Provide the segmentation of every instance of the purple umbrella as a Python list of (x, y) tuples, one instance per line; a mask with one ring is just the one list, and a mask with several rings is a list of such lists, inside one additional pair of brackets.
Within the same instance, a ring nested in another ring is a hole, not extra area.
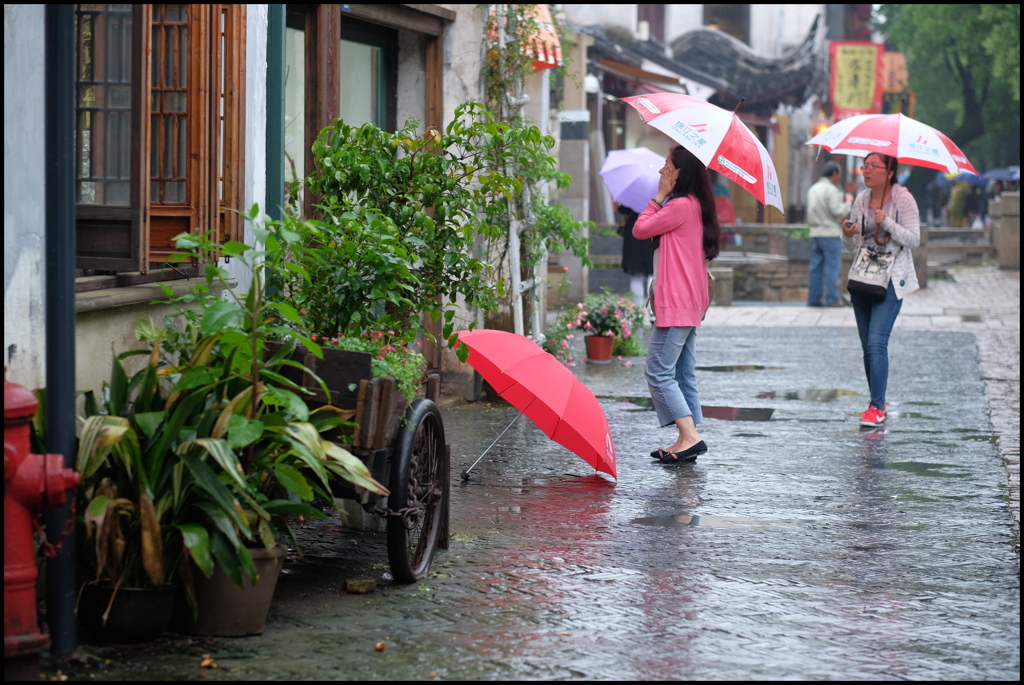
[(610, 151), (599, 173), (613, 198), (618, 204), (629, 208), (640, 214), (647, 204), (657, 193), (661, 170), (666, 158), (645, 147)]

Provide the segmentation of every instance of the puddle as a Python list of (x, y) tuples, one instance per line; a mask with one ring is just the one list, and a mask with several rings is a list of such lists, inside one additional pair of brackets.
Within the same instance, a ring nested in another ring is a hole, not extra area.
[(523, 513), (526, 509), (525, 507), (515, 506), (496, 506), (495, 509), (497, 511), (503, 512), (518, 513)]
[(723, 420), (744, 421), (771, 421), (775, 409), (770, 408), (743, 408), (712, 406), (702, 406), (701, 408), (704, 418), (711, 418)]
[(632, 519), (633, 524), (668, 527), (734, 528), (741, 527), (757, 527), (766, 525), (765, 522), (746, 517), (726, 517), (711, 515), (698, 515), (678, 514)]
[(961, 315), (962, 322), (973, 322), (980, 323), (984, 321), (981, 315), (976, 313), (969, 314), (965, 314)]
[(855, 391), (840, 389), (805, 389), (807, 390), (789, 391), (784, 392), (768, 391), (760, 393), (755, 398), (762, 399), (778, 399), (823, 402), (830, 402), (841, 396), (853, 396), (861, 394)]
[(923, 476), (950, 478), (960, 477), (960, 473), (946, 473), (939, 469), (954, 468), (958, 470), (959, 466), (952, 464), (929, 463), (923, 462), (892, 462), (885, 465), (887, 469), (899, 470)]
[[(773, 408), (745, 408), (701, 405), (703, 417), (723, 420), (744, 421), (771, 421), (774, 412)], [(633, 412), (653, 411), (653, 403), (650, 397), (607, 396), (599, 395), (597, 399), (608, 399), (620, 402), (629, 403), (637, 406), (637, 408), (626, 408), (621, 411)]]
[(771, 369), (772, 370), (781, 370), (785, 367), (769, 366), (769, 367), (758, 365), (721, 365), (719, 366), (696, 366), (695, 369), (704, 371), (723, 372), (748, 371)]
[(906, 412), (903, 411), (899, 412), (892, 412), (902, 418), (912, 418), (928, 420), (940, 420), (936, 417), (930, 416), (917, 412)]

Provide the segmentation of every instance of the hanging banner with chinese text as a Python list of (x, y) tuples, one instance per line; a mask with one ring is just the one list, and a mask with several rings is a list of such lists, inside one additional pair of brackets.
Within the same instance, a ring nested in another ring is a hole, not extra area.
[(875, 43), (856, 41), (832, 41), (830, 45), (831, 78), (830, 91), (834, 121), (860, 114), (880, 113), (882, 108), (883, 79), (881, 58), (883, 46)]

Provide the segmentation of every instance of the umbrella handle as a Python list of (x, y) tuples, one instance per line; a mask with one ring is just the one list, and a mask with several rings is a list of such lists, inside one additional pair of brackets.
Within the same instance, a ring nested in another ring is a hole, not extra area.
[(479, 462), (483, 457), (500, 439), (523, 414), (525, 410), (522, 410), (519, 414), (502, 432), (495, 440), (478, 458), (468, 469), (462, 471), (460, 475), (463, 480), (469, 480), (469, 473)]

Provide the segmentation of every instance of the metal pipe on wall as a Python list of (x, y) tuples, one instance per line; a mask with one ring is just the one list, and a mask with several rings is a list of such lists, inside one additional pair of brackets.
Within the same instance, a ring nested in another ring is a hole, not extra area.
[[(45, 406), (46, 446), (47, 453), (63, 455), (65, 467), (75, 468), (75, 314), (74, 289), (75, 269), (74, 118), (75, 93), (74, 76), (74, 5), (48, 3), (45, 7), (45, 158), (46, 180), (45, 282), (46, 398)], [(51, 652), (61, 656), (71, 655), (78, 646), (74, 607), (76, 597), (75, 540), (74, 525), (61, 541), (68, 518), (72, 516), (73, 496), (64, 506), (48, 509), (43, 515), (48, 540), (54, 544), (61, 542), (61, 552), (47, 562), (46, 577), (47, 621), (51, 638)]]

